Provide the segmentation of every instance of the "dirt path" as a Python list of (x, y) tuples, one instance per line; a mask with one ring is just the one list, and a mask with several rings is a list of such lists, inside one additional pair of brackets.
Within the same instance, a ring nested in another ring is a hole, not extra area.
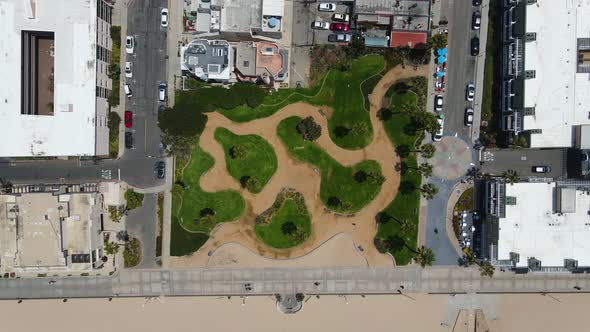
[[(370, 266), (393, 265), (391, 256), (380, 254), (372, 243), (377, 230), (374, 216), (388, 205), (395, 196), (399, 186), (400, 174), (393, 168), (400, 159), (394, 152), (394, 148), (377, 116), (377, 111), (381, 108), (383, 99), (389, 87), (399, 79), (427, 75), (428, 66), (419, 67), (418, 70), (397, 66), (385, 74), (378, 83), (369, 98), (371, 121), (374, 131), (374, 139), (366, 148), (353, 151), (340, 148), (332, 142), (327, 131), (327, 119), (318, 112), (328, 107), (317, 107), (302, 102), (288, 105), (271, 116), (244, 123), (235, 123), (218, 113), (208, 113), (209, 120), (200, 140), (200, 146), (214, 157), (215, 165), (200, 179), (200, 186), (206, 191), (212, 192), (230, 188), (240, 192), (247, 202), (245, 214), (236, 222), (220, 224), (211, 233), (210, 239), (196, 252), (191, 256), (189, 265), (206, 265), (209, 259), (208, 253), (229, 242), (241, 244), (250, 250), (268, 258), (286, 259), (305, 255), (339, 233), (350, 233), (356, 247), (360, 246), (364, 249), (363, 254)], [(291, 157), (275, 132), (280, 121), (291, 116), (307, 117), (312, 116), (323, 128), (323, 135), (315, 142), (336, 160), (344, 165), (352, 165), (367, 159), (376, 160), (381, 166), (385, 181), (378, 196), (353, 217), (338, 217), (334, 214), (325, 212), (324, 206), (319, 198), (321, 177), (310, 164), (298, 161)], [(278, 170), (260, 193), (255, 195), (241, 188), (239, 182), (230, 176), (226, 169), (224, 152), (221, 146), (214, 138), (214, 132), (217, 127), (224, 127), (239, 135), (256, 134), (267, 140), (274, 148), (278, 158)], [(268, 246), (257, 239), (254, 230), (254, 219), (274, 202), (276, 195), (285, 187), (293, 188), (302, 193), (311, 216), (313, 229), (311, 237), (301, 245), (291, 249), (279, 250)], [(188, 262), (183, 258), (184, 266)]]

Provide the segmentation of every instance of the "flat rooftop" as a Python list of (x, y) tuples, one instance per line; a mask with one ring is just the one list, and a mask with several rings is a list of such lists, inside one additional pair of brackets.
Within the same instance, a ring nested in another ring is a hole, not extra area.
[(498, 260), (508, 260), (512, 251), (520, 254), (520, 260), (516, 267), (526, 267), (528, 258), (533, 257), (541, 261), (543, 266), (564, 266), (564, 259), (577, 259), (579, 266), (590, 266), (590, 194), (585, 191), (577, 191), (570, 197), (568, 208), (575, 207), (575, 212), (559, 214), (554, 212), (557, 196), (555, 183), (517, 183), (506, 185), (506, 194), (507, 200), (515, 197), (515, 204), (506, 204), (506, 218), (499, 219)]
[(524, 107), (535, 107), (535, 115), (524, 117), (524, 130), (541, 129), (542, 134), (531, 134), (531, 147), (571, 147), (573, 141), (572, 126), (590, 123), (590, 73), (577, 73), (577, 38), (590, 38), (590, 0), (570, 0), (566, 1), (538, 0), (536, 4), (526, 6), (526, 33), (536, 33), (536, 41), (525, 43), (524, 71), (535, 70), (535, 78), (526, 79), (524, 86)]
[(205, 80), (229, 80), (231, 72), (231, 47), (227, 41), (219, 40), (213, 40), (195, 39), (181, 50), (183, 62), (181, 66), (183, 70), (187, 70), (200, 79)]
[(252, 26), (253, 27), (260, 27), (262, 20), (262, 0), (222, 0), (223, 6), (221, 13), (221, 26), (220, 30), (224, 32), (236, 32), (249, 33)]
[(96, 194), (69, 194), (55, 195), (51, 193), (33, 193), (19, 195), (0, 195), (0, 244), (2, 263), (3, 267), (30, 268), (65, 268), (73, 263), (79, 263), (76, 268), (91, 268), (90, 259), (92, 248), (97, 248), (101, 246), (101, 237), (99, 232), (100, 208)]
[[(0, 121), (3, 125), (0, 129), (0, 156), (24, 157), (29, 156), (62, 156), (95, 155), (96, 129), (96, 62), (97, 0), (86, 0), (34, 1), (34, 7), (27, 6), (31, 1), (0, 0), (0, 29), (3, 33), (0, 37), (0, 71), (4, 78), (0, 83)], [(41, 104), (39, 114), (21, 114), (23, 83), (21, 70), (23, 66), (22, 31), (43, 32), (51, 32), (55, 35), (52, 43), (43, 43), (38, 47), (43, 53), (39, 60), (47, 64), (49, 58), (53, 58), (54, 72), (53, 77), (49, 78), (50, 72), (46, 70), (40, 73), (39, 84), (48, 84), (52, 79), (54, 92), (42, 89), (38, 100)]]
[(356, 0), (355, 8), (356, 14), (380, 14), (389, 15), (394, 13), (397, 15), (424, 16), (429, 16), (430, 0)]

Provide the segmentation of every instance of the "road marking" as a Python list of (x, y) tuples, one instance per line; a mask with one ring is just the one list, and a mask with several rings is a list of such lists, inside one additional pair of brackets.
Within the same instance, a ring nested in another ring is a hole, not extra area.
[(119, 167), (118, 170), (118, 181), (121, 181), (121, 171)]
[(112, 170), (101, 170), (101, 178), (105, 179), (106, 180), (110, 180), (112, 176), (111, 171)]
[(144, 119), (144, 152), (147, 152), (147, 123), (147, 119), (148, 118)]

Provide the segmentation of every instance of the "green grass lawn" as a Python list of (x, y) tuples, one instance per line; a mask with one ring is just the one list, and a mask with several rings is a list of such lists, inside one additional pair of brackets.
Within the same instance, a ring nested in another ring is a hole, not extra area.
[[(308, 89), (286, 89), (277, 91), (265, 97), (261, 106), (254, 109), (246, 106), (242, 106), (229, 110), (217, 110), (224, 115), (235, 122), (245, 122), (260, 118), (266, 117), (273, 114), (286, 105), (300, 101), (304, 101), (316, 105), (326, 105), (331, 107), (335, 110), (329, 120), (329, 129), (331, 138), (338, 146), (349, 149), (360, 149), (372, 142), (373, 130), (370, 121), (369, 113), (365, 109), (365, 98), (364, 93), (368, 92), (368, 87), (376, 85), (376, 79), (370, 79), (361, 88), (361, 83), (374, 75), (378, 74), (384, 67), (384, 60), (382, 56), (370, 55), (358, 59), (351, 62), (346, 71), (331, 70), (324, 79), (318, 85)], [(335, 130), (340, 127), (346, 129), (338, 131), (340, 135), (335, 134)], [(351, 130), (356, 124), (356, 130)]]
[[(191, 232), (203, 232), (208, 234), (211, 229), (218, 223), (237, 220), (244, 211), (245, 204), (244, 200), (238, 192), (231, 190), (225, 190), (213, 193), (204, 192), (199, 186), (199, 180), (202, 175), (213, 166), (214, 162), (213, 158), (201, 149), (197, 141), (193, 146), (191, 159), (183, 174), (182, 178), (185, 188), (182, 192), (182, 201), (180, 207), (176, 206), (174, 213), (178, 218), (179, 223), (182, 227)], [(200, 220), (201, 211), (206, 208), (212, 209), (215, 213), (210, 219), (205, 222)]]
[[(395, 199), (382, 211), (394, 219), (379, 225), (377, 237), (383, 239), (390, 237), (401, 237), (406, 245), (393, 248), (389, 252), (394, 256), (397, 265), (407, 265), (413, 257), (413, 253), (408, 247), (415, 249), (417, 241), (417, 237), (419, 217), (420, 192), (417, 190), (410, 193), (405, 193), (399, 192)], [(416, 95), (410, 92), (405, 93), (391, 94), (391, 110), (395, 113), (390, 120), (384, 122), (385, 130), (395, 146), (406, 145), (413, 147), (417, 136), (409, 130), (411, 121), (409, 116), (404, 113), (400, 113), (402, 103), (415, 103), (417, 99)], [(412, 169), (418, 166), (415, 154), (411, 153), (408, 157), (402, 160), (407, 164), (408, 169), (401, 177), (401, 183), (408, 182), (413, 184), (417, 189), (421, 184), (421, 175)], [(397, 220), (409, 220), (412, 227), (408, 232), (402, 232), (401, 225)]]
[[(247, 188), (255, 193), (259, 193), (277, 170), (277, 158), (273, 148), (268, 142), (258, 135), (237, 135), (224, 128), (217, 128), (214, 134), (216, 139), (223, 147), (225, 154), (226, 166), (230, 175), (239, 181), (245, 177), (249, 177), (255, 179), (259, 185), (254, 188)], [(231, 148), (238, 145), (243, 146), (247, 153), (241, 158), (232, 158), (231, 152)]]
[[(357, 171), (361, 171), (381, 175), (381, 170), (380, 166), (376, 161), (368, 160), (359, 163), (351, 167), (345, 167), (340, 164), (316, 144), (308, 141), (304, 141), (296, 129), (296, 125), (301, 121), (301, 118), (294, 116), (285, 119), (278, 125), (277, 132), (282, 142), (288, 149), (291, 155), (300, 160), (310, 163), (319, 169), (321, 173), (321, 183), (320, 198), (329, 208), (335, 211), (343, 213), (353, 213), (359, 210), (375, 198), (379, 191), (382, 185), (371, 183), (371, 181), (357, 182), (353, 176)], [(328, 203), (331, 197), (336, 197), (342, 202), (347, 202), (336, 206)]]
[[(263, 242), (272, 247), (281, 249), (293, 247), (305, 241), (311, 233), (311, 222), (310, 217), (303, 201), (299, 205), (294, 199), (286, 198), (278, 209), (272, 215), (270, 222), (267, 224), (256, 224), (255, 229), (256, 234)], [(282, 230), (282, 226), (287, 222), (292, 222), (297, 226), (297, 230), (294, 234), (286, 235)]]

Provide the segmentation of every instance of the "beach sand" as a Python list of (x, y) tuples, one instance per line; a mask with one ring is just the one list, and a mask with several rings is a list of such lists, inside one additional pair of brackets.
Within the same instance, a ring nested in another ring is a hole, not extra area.
[[(20, 304), (15, 301), (0, 301), (0, 309), (3, 329), (17, 331), (121, 331), (227, 331), (304, 331), (387, 331), (452, 331), (462, 302), (465, 308), (476, 307), (481, 302), (491, 331), (547, 332), (552, 331), (587, 331), (588, 317), (585, 313), (590, 304), (590, 295), (552, 295), (557, 299), (537, 294), (517, 295), (455, 296), (443, 295), (409, 294), (411, 298), (398, 295), (348, 296), (344, 298), (335, 296), (310, 297), (299, 314), (287, 315), (278, 312), (273, 297), (248, 297), (244, 306), (240, 297), (233, 297), (229, 300), (225, 297), (189, 297), (156, 299), (147, 301), (143, 298), (125, 299), (114, 299), (111, 303), (106, 299), (90, 299), (70, 300), (64, 303), (60, 300), (27, 300)], [(465, 331), (464, 326), (456, 326), (454, 331)]]

